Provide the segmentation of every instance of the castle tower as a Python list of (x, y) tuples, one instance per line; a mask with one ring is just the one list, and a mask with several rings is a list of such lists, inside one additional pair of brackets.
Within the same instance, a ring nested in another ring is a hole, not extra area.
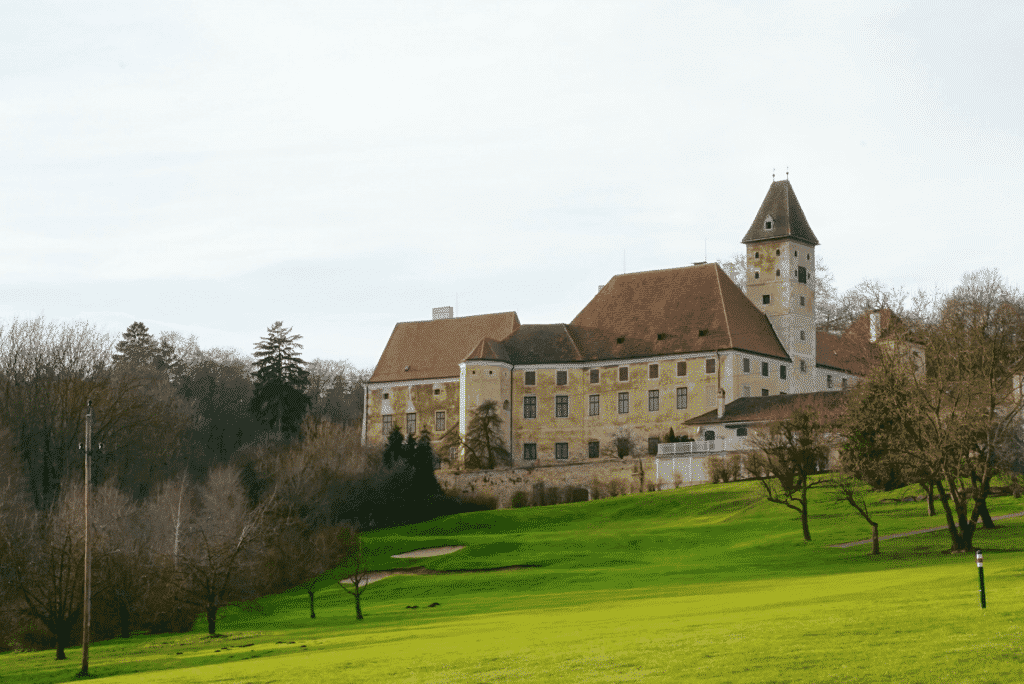
[(754, 304), (767, 315), (783, 345), (793, 362), (787, 373), (789, 393), (814, 392), (816, 369), (815, 289), (814, 285), (815, 247), (819, 242), (809, 226), (788, 179), (773, 182), (751, 226), (742, 241), (746, 245), (747, 269), (747, 294)]

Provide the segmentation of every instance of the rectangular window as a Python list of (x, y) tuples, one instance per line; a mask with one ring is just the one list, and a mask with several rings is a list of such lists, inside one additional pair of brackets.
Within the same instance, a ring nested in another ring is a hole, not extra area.
[(568, 395), (556, 395), (555, 400), (555, 417), (568, 417)]
[(787, 367), (784, 365), (780, 365), (780, 379), (786, 379), (787, 377)]
[(589, 410), (588, 412), (590, 416), (596, 416), (600, 415), (600, 395), (594, 394), (589, 396)]
[(619, 381), (628, 381), (629, 374), (629, 370), (628, 366), (622, 366), (624, 367), (619, 367), (618, 371), (618, 375)]
[(658, 446), (661, 440), (657, 437), (652, 437), (648, 439), (648, 455), (657, 455), (658, 451)]
[(841, 385), (842, 390), (846, 390), (848, 386), (847, 378), (842, 378)]
[(648, 411), (655, 412), (660, 410), (660, 399), (659, 390), (648, 390)]
[(524, 418), (536, 418), (537, 412), (537, 396), (524, 396)]
[(523, 443), (523, 460), (531, 461), (537, 459), (537, 443)]
[(712, 374), (716, 372), (716, 359), (706, 359), (706, 374)]
[(762, 301), (764, 305), (770, 304), (771, 300), (771, 296), (770, 294), (766, 294), (762, 296)]
[(407, 413), (406, 418), (406, 423), (407, 435), (414, 435), (416, 432), (416, 413)]
[(556, 371), (556, 384), (562, 386), (567, 384), (567, 371), (563, 370), (559, 370), (561, 371)]
[(388, 436), (393, 429), (393, 415), (383, 415), (382, 418), (382, 436)]
[(803, 341), (806, 339), (805, 336), (805, 332), (804, 330), (800, 330), (799, 332), (800, 340)]
[(748, 436), (748, 428), (746, 427), (739, 427), (736, 429), (736, 433), (737, 437), (744, 437)]
[(595, 384), (599, 383), (600, 379), (600, 373), (599, 369), (591, 369), (589, 373), (589, 380), (591, 384)]
[(807, 272), (805, 267), (801, 266), (798, 269), (798, 283), (807, 283)]
[(800, 302), (800, 306), (802, 306), (802, 307), (806, 305), (806, 300), (805, 296), (800, 296), (799, 300)]
[(524, 374), (524, 385), (531, 386), (536, 384), (536, 371), (526, 371)]
[(799, 364), (800, 362), (800, 371), (803, 372), (807, 372), (806, 362), (804, 359), (800, 359)]
[(443, 411), (435, 411), (435, 431), (442, 434), (446, 429), (446, 412), (442, 410)]
[(688, 387), (681, 387), (676, 389), (676, 405), (678, 410), (687, 409), (688, 405)]
[(687, 376), (687, 361), (678, 361), (677, 364), (677, 377)]
[(618, 395), (618, 414), (629, 414), (629, 392), (619, 392)]
[(761, 367), (761, 375), (765, 377), (769, 377), (769, 364), (766, 362), (762, 362)]
[(769, 390), (767, 389), (762, 389), (761, 392), (761, 396), (765, 397), (769, 396)]
[(742, 363), (742, 372), (746, 374), (750, 373), (750, 369), (751, 367), (749, 358), (743, 358)]
[(833, 380), (831, 375), (826, 375), (826, 380), (828, 390), (833, 388)]
[(657, 379), (659, 376), (659, 364), (649, 364), (649, 379)]
[(600, 451), (600, 445), (598, 441), (589, 441), (588, 444), (588, 458), (598, 458)]
[(567, 460), (569, 456), (568, 443), (562, 442), (555, 444), (555, 460)]
[(743, 385), (743, 389), (742, 387), (743, 392), (742, 396), (745, 397), (750, 397), (751, 395), (751, 389), (750, 385)]

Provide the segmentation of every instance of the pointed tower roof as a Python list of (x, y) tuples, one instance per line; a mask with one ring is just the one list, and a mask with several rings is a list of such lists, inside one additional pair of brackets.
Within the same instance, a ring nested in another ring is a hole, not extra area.
[[(773, 182), (750, 228), (741, 242), (750, 243), (781, 238), (790, 238), (814, 246), (820, 244), (809, 225), (788, 179)], [(768, 221), (770, 221), (770, 229), (766, 227)]]

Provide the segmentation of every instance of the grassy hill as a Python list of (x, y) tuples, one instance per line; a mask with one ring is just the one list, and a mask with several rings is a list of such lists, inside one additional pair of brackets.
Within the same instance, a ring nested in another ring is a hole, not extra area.
[[(224, 610), (217, 625), (224, 636), (209, 638), (199, 625), (191, 634), (144, 636), (93, 644), (90, 671), (109, 682), (501, 682), (512, 681), (681, 682), (1019, 682), (1024, 668), (1024, 517), (1000, 521), (998, 530), (979, 532), (974, 543), (985, 550), (988, 609), (979, 608), (977, 572), (972, 555), (947, 555), (948, 535), (941, 532), (882, 542), (882, 556), (868, 556), (869, 546), (838, 549), (829, 545), (867, 537), (868, 525), (826, 490), (816, 489), (811, 509), (812, 543), (803, 543), (794, 511), (761, 501), (757, 483), (744, 482), (622, 497), (580, 504), (465, 514), (365, 535), (373, 569), (428, 568), (438, 574), (397, 575), (373, 584), (364, 595), (365, 621), (356, 623), (350, 597), (329, 580), (318, 594), (317, 620), (309, 619), (306, 593), (296, 590)], [(0, 682), (74, 681), (81, 652), (69, 648), (67, 662), (56, 663), (52, 652), (0, 655)], [(917, 491), (875, 495), (881, 535), (940, 525), (942, 516), (927, 518), (924, 502), (879, 504)], [(454, 554), (422, 559), (393, 559), (392, 554), (445, 544), (467, 546)], [(992, 515), (1024, 510), (1024, 500), (1001, 497), (992, 501)]]

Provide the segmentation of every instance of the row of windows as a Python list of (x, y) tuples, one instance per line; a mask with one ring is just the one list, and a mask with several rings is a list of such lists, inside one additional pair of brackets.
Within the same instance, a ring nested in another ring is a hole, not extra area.
[[(523, 396), (523, 418), (537, 418), (537, 397), (533, 395)], [(555, 395), (555, 417), (569, 417), (569, 395)], [(660, 410), (660, 390), (649, 390), (647, 394), (647, 400), (648, 411), (655, 412)], [(618, 414), (628, 414), (630, 409), (630, 392), (619, 392), (617, 398)], [(600, 394), (591, 394), (588, 398), (588, 416), (600, 416)], [(676, 388), (676, 409), (684, 409), (688, 408), (688, 387)]]
[[(436, 411), (434, 415), (435, 421), (435, 431), (442, 434), (446, 429), (446, 411)], [(406, 413), (406, 434), (416, 434), (417, 413)], [(393, 415), (382, 415), (382, 435), (389, 435), (394, 426)]]
[[(648, 364), (648, 379), (656, 379), (660, 378), (660, 363)], [(536, 371), (524, 371), (524, 386), (536, 386)], [(686, 361), (679, 361), (676, 365), (676, 377), (684, 377), (688, 375), (688, 365)], [(629, 366), (619, 366), (617, 370), (617, 376), (619, 381), (625, 382), (629, 380)], [(556, 373), (556, 385), (563, 386), (568, 383), (567, 371), (559, 369)], [(706, 374), (714, 374), (716, 370), (716, 359), (705, 359), (704, 368)], [(589, 369), (589, 382), (594, 385), (600, 382), (600, 368)]]
[[(526, 461), (532, 461), (537, 460), (538, 452), (537, 443), (523, 443), (522, 459)], [(567, 460), (569, 456), (569, 446), (568, 442), (557, 442), (554, 446), (554, 451), (553, 455), (556, 460)], [(587, 442), (587, 454), (588, 458), (598, 458), (600, 455), (600, 442), (596, 440), (592, 440)], [(648, 448), (647, 453), (650, 455), (656, 455), (658, 451), (658, 447), (661, 438), (655, 437), (648, 438)], [(628, 454), (618, 454), (624, 456)]]

